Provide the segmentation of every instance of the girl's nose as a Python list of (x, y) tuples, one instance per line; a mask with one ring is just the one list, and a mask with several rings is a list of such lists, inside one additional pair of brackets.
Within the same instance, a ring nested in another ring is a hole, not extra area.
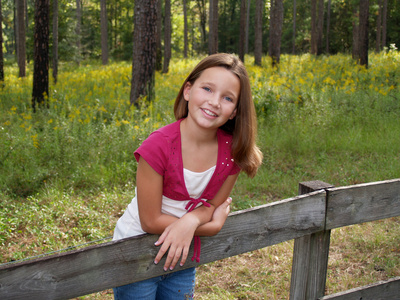
[(218, 95), (214, 94), (212, 96), (211, 94), (208, 100), (209, 104), (216, 107), (220, 107), (220, 103), (219, 100)]

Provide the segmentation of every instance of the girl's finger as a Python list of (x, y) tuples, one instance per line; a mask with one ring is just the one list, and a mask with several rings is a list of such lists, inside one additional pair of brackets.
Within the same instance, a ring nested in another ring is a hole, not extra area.
[(164, 271), (167, 271), (169, 267), (170, 268), (176, 254), (180, 256), (180, 254), (172, 244), (169, 249), (168, 254), (166, 258), (166, 261), (164, 265)]
[(167, 252), (170, 245), (168, 245), (165, 243), (163, 243), (154, 261), (155, 265), (156, 263), (157, 265), (162, 258), (166, 252)]
[(182, 254), (182, 258), (180, 264), (180, 266), (183, 266), (185, 263), (188, 256), (189, 251), (189, 247), (185, 247), (183, 250)]
[[(181, 256), (182, 252), (182, 249), (180, 248), (178, 248), (175, 252), (173, 256), (171, 256), (172, 260), (172, 261), (169, 266), (169, 269), (172, 270), (174, 269), (178, 261)], [(167, 267), (168, 269), (168, 266)]]

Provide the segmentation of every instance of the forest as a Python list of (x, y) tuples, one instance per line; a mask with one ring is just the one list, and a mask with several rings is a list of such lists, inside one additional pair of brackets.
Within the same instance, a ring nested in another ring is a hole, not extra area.
[[(217, 4), (217, 46), (217, 51), (239, 53), (239, 47), (243, 44), (245, 53), (255, 53), (256, 26), (262, 26), (262, 54), (268, 53), (271, 26), (274, 15), (271, 14), (274, 3), (282, 3), (281, 53), (305, 53), (311, 51), (312, 17), (318, 10), (318, 29), (321, 33), (321, 54), (351, 53), (354, 45), (354, 30), (358, 23), (359, 5), (369, 1), (369, 40), (368, 49), (377, 51), (400, 44), (400, 3), (396, 0), (320, 0), (294, 0), (288, 1), (210, 0)], [(100, 59), (102, 51), (101, 44), (101, 3), (104, 2), (108, 32), (106, 37), (109, 55), (112, 60), (131, 60), (133, 47), (134, 1), (126, 0), (51, 0), (50, 5), (50, 29), (58, 22), (58, 58), (62, 61), (73, 61), (78, 62), (85, 59)], [(161, 28), (161, 42), (166, 31), (170, 31), (172, 57), (194, 56), (208, 52), (208, 45), (210, 28), (209, 24), (211, 10), (207, 0), (191, 0), (173, 1), (167, 0), (158, 2), (158, 21)], [(18, 19), (18, 7), (22, 7), (25, 27), (26, 61), (33, 60), (34, 20), (35, 7), (34, 0), (1, 0), (4, 59), (9, 62), (17, 55)], [(54, 30), (50, 30), (49, 35), (50, 49), (55, 46)], [(261, 12), (261, 24), (257, 25), (257, 12)], [(165, 26), (167, 18), (170, 20), (170, 28)], [(241, 37), (241, 29), (245, 29), (243, 40)], [(58, 8), (57, 12), (53, 9), (56, 4)], [(50, 50), (50, 56), (55, 52)]]

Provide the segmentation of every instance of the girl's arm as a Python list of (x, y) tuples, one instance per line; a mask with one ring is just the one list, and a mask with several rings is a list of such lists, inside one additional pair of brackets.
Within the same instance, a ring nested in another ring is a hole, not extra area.
[(168, 254), (164, 269), (168, 268), (173, 269), (182, 255), (181, 266), (185, 263), (189, 250), (191, 242), (195, 233), (199, 235), (211, 235), (215, 234), (219, 231), (226, 219), (226, 208), (217, 210), (214, 216), (215, 209), (221, 205), (228, 197), (236, 181), (238, 174), (229, 176), (216, 195), (214, 199), (207, 201), (212, 205), (209, 207), (201, 206), (179, 219), (161, 212), (162, 200), (163, 177), (159, 174), (142, 158), (139, 158), (137, 173), (137, 194), (139, 213), (142, 229), (147, 232), (153, 234), (162, 234), (156, 244), (157, 245), (163, 244), (158, 253), (155, 259), (155, 263), (158, 263), (164, 254), (168, 251)]
[(140, 156), (138, 164), (136, 181), (139, 216), (142, 228), (144, 231), (152, 234), (162, 234), (166, 227), (178, 219), (178, 218), (161, 213), (162, 201), (163, 177), (159, 174)]

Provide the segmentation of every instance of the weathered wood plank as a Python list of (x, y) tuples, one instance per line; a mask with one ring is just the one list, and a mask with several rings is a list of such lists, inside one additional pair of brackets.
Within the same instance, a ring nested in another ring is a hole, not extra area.
[(356, 224), (397, 216), (400, 216), (400, 179), (369, 183), (337, 188), (328, 189), (327, 214), (326, 229), (331, 229)]
[(352, 300), (356, 299), (369, 300), (400, 300), (400, 277), (396, 277), (386, 281), (382, 281), (369, 285), (330, 295), (319, 298), (319, 300)]
[[(292, 270), (290, 290), (290, 299), (297, 300), (314, 299), (324, 295), (326, 280), (330, 240), (330, 230), (322, 231), (301, 237), (295, 239), (294, 245), (293, 256)], [(320, 181), (310, 181), (308, 182), (303, 182), (299, 184), (299, 194), (303, 194), (312, 192), (316, 190), (326, 189), (334, 186), (333, 185)]]
[[(145, 279), (167, 273), (162, 270), (163, 261), (158, 265), (154, 265), (153, 261), (158, 249), (153, 245), (158, 236), (150, 235), (106, 243), (78, 250), (0, 268), (0, 299), (38, 299), (42, 300), (51, 299), (68, 299), (136, 281)], [(325, 192), (318, 192), (307, 195), (288, 199), (239, 212), (232, 213), (228, 218), (221, 232), (216, 236), (202, 239), (201, 265), (202, 264), (280, 243), (304, 235), (319, 231), (324, 228), (325, 216)], [(185, 264), (185, 268), (199, 265), (191, 261)]]

